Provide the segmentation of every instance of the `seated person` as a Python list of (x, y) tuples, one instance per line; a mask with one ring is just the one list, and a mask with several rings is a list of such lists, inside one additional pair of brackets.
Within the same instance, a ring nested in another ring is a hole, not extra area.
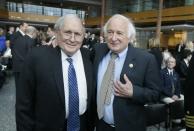
[(177, 100), (184, 100), (184, 96), (182, 95), (181, 94), (181, 90), (180, 79), (178, 74), (174, 69), (174, 68), (176, 65), (176, 61), (174, 57), (171, 56), (167, 59), (166, 64), (167, 67), (161, 70), (161, 75), (162, 85), (164, 96), (162, 99), (163, 102), (167, 104), (171, 103)]
[(5, 74), (4, 70), (6, 69), (6, 66), (1, 64), (0, 62), (0, 89), (2, 87), (5, 81)]
[(12, 57), (10, 45), (10, 41), (7, 40), (6, 43), (6, 49), (2, 56), (2, 61), (1, 61), (3, 65), (6, 65), (8, 69), (11, 69), (12, 67)]

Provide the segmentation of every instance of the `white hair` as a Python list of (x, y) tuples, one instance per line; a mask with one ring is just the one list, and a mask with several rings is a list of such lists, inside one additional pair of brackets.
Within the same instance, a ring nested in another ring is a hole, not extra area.
[(131, 20), (131, 19), (119, 14), (116, 14), (114, 15), (105, 23), (104, 28), (104, 34), (107, 35), (107, 28), (110, 23), (113, 19), (118, 18), (125, 20), (128, 22), (128, 39), (129, 37), (132, 42), (135, 38), (136, 36), (136, 33), (135, 26), (134, 26), (132, 21)]
[(69, 20), (74, 19), (75, 19), (79, 21), (82, 26), (83, 32), (85, 32), (85, 29), (83, 25), (82, 21), (77, 15), (73, 14), (67, 14), (67, 15), (60, 17), (56, 22), (54, 26), (54, 30), (57, 31), (61, 30), (64, 26), (64, 23), (66, 19), (71, 19)]
[(26, 30), (26, 34), (30, 35), (34, 35), (32, 34), (37, 33), (37, 29), (33, 26), (28, 26)]

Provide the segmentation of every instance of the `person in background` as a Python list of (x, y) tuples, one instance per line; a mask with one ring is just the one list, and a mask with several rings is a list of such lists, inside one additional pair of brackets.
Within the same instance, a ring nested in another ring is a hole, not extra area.
[(89, 36), (88, 44), (88, 48), (91, 52), (93, 49), (95, 44), (97, 44), (97, 40), (95, 34), (91, 34), (90, 38)]
[(180, 73), (180, 77), (186, 79), (188, 71), (189, 66), (189, 62), (190, 62), (192, 56), (192, 52), (190, 50), (186, 49), (183, 51), (183, 59), (180, 63), (179, 68), (180, 68), (180, 72), (178, 73)]
[(2, 65), (0, 61), (0, 90), (2, 88), (3, 84), (4, 84), (6, 79), (6, 75), (5, 71), (7, 67), (6, 65)]
[(164, 96), (164, 98), (162, 98), (162, 101), (167, 104), (171, 103), (178, 100), (184, 100), (184, 96), (181, 93), (181, 89), (180, 78), (178, 74), (174, 69), (176, 65), (176, 61), (174, 57), (172, 57), (172, 56), (168, 58), (166, 62), (167, 67), (161, 70), (161, 75), (162, 85)]
[(91, 115), (93, 115), (91, 108), (94, 103), (94, 92), (95, 88), (93, 88), (93, 74), (92, 63), (90, 59), (90, 51), (84, 48), (81, 48), (84, 37), (85, 29), (82, 24), (81, 19), (76, 16), (77, 15), (69, 14), (58, 19), (54, 27), (56, 40), (58, 46), (54, 48), (51, 46), (40, 46), (32, 50), (27, 57), (21, 74), (20, 85), (17, 89), (16, 98), (16, 117), (17, 131), (93, 131), (93, 123)]
[(159, 46), (160, 46), (160, 42), (159, 39), (153, 38), (149, 40), (149, 53), (153, 54), (155, 56), (158, 66), (159, 71), (161, 68), (163, 56), (162, 58), (162, 51), (161, 53)]
[(185, 49), (186, 45), (186, 44), (182, 39), (179, 44), (177, 44), (176, 48), (176, 52), (179, 53), (180, 53)]
[(134, 40), (136, 32), (135, 28), (130, 19), (122, 15), (116, 14), (109, 19), (105, 25), (104, 30), (106, 40), (108, 44), (96, 44), (95, 48), (95, 56), (94, 63), (95, 75), (97, 83), (97, 106), (98, 120), (96, 128), (96, 131), (146, 131), (146, 119), (145, 108), (144, 106), (146, 103), (159, 101), (160, 91), (161, 86), (160, 81), (160, 77), (159, 72), (155, 58), (153, 55), (141, 49), (133, 47), (130, 42)]
[(4, 32), (4, 31), (1, 27), (0, 30), (0, 55), (1, 57), (6, 49), (6, 38)]
[(6, 49), (2, 56), (2, 64), (7, 66), (7, 69), (11, 69), (12, 67), (12, 56), (11, 52), (10, 43), (9, 41), (6, 41)]
[(47, 41), (48, 37), (47, 33), (42, 31), (39, 31), (39, 32), (37, 36), (37, 42), (39, 46), (43, 45), (47, 45)]
[(192, 41), (187, 41), (185, 47), (186, 50), (190, 50), (192, 53), (194, 50), (194, 46)]
[(10, 42), (13, 38), (13, 36), (15, 29), (14, 27), (10, 26), (6, 35), (6, 40)]
[(185, 106), (185, 119), (186, 131), (193, 131), (194, 129), (194, 78), (193, 80), (194, 76), (194, 54), (193, 52), (191, 60), (189, 64), (188, 74), (186, 80), (185, 86), (186, 88), (184, 89), (185, 97), (184, 108)]
[(15, 43), (16, 42), (18, 38), (25, 36), (26, 30), (28, 28), (28, 24), (25, 22), (21, 22), (19, 25), (18, 31), (17, 29), (16, 31), (13, 35), (12, 39), (10, 39), (11, 47), (12, 48)]
[(55, 34), (54, 27), (53, 26), (49, 26), (47, 29), (47, 32), (46, 32), (48, 36), (48, 40), (45, 41), (49, 41), (45, 44), (47, 45), (51, 45), (55, 39)]
[(101, 35), (99, 38), (99, 43), (101, 44), (105, 42), (104, 39), (103, 35), (102, 37)]
[(19, 80), (21, 71), (23, 68), (24, 61), (28, 53), (32, 48), (32, 47), (36, 46), (36, 42), (35, 40), (37, 32), (36, 28), (32, 26), (28, 26), (26, 30), (25, 31), (26, 35), (22, 37), (17, 38), (17, 39), (13, 45), (12, 50), (11, 48), (12, 54), (13, 70), (13, 71), (15, 78), (16, 90), (19, 86)]
[(165, 48), (162, 53), (162, 60), (161, 69), (166, 68), (166, 62), (169, 57), (172, 56), (171, 52), (169, 52), (168, 48)]

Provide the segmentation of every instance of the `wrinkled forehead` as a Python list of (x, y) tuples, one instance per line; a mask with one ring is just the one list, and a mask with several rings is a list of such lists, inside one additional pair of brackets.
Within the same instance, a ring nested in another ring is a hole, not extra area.
[(68, 20), (64, 20), (64, 24), (63, 25), (62, 30), (67, 30), (75, 32), (79, 32), (84, 33), (84, 28), (82, 24), (79, 20), (70, 20), (66, 19)]
[(112, 25), (115, 26), (113, 25), (122, 26), (128, 26), (129, 22), (128, 20), (121, 17), (113, 17), (108, 24), (108, 27)]
[(118, 17), (114, 17), (110, 19), (109, 23), (107, 23), (107, 31), (117, 31), (122, 32), (126, 34), (128, 34), (128, 24), (129, 22), (125, 19)]

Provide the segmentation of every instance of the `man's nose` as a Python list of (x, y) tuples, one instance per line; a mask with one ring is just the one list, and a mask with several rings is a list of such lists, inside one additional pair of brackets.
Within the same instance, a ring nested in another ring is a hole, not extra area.
[(75, 34), (73, 32), (71, 35), (71, 39), (70, 39), (73, 43), (75, 40)]
[(117, 34), (115, 33), (113, 33), (112, 40), (113, 41), (117, 40)]

